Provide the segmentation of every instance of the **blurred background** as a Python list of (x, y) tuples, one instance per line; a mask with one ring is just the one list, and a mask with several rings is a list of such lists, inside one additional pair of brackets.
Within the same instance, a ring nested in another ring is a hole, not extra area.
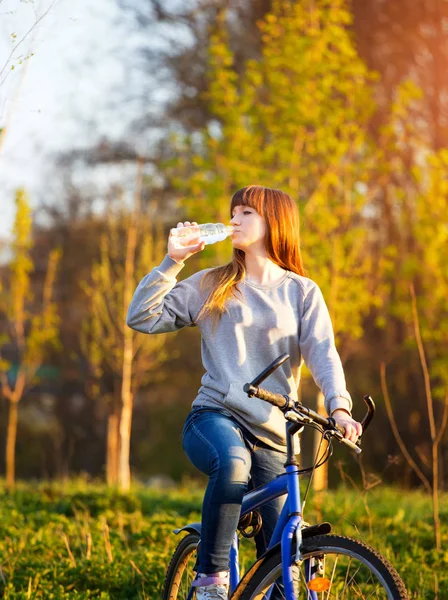
[[(377, 401), (378, 415), (364, 443), (363, 474), (374, 485), (377, 480), (430, 491), (447, 487), (448, 293), (448, 2), (441, 0), (290, 0), (77, 0), (0, 0), (0, 200), (1, 274), (0, 315), (0, 471), (10, 487), (16, 479), (99, 478), (126, 489), (131, 481), (178, 481), (195, 473), (181, 449), (181, 429), (202, 377), (199, 333), (195, 328), (164, 336), (142, 336), (125, 328), (126, 309), (139, 279), (163, 259), (169, 228), (181, 220), (228, 222), (229, 197), (240, 187), (254, 183), (285, 190), (295, 199), (301, 212), (303, 253), (308, 276), (321, 286), (330, 310), (350, 392), (356, 401), (355, 416), (363, 416), (362, 396), (369, 392)], [(190, 261), (180, 276), (227, 261), (231, 254), (230, 241), (223, 241)], [(319, 392), (305, 371), (301, 391), (302, 402), (315, 407)], [(343, 472), (359, 471), (354, 459), (341, 449)], [(336, 468), (330, 474), (330, 486), (341, 478)]]

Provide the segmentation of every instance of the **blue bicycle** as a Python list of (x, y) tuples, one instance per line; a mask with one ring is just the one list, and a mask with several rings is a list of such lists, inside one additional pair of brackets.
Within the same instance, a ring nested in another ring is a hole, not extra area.
[[(273, 371), (290, 357), (284, 353), (243, 389), (247, 394), (269, 402), (283, 411), (286, 422), (287, 458), (285, 472), (269, 483), (247, 493), (244, 497), (238, 530), (235, 534), (230, 555), (230, 588), (229, 597), (233, 600), (268, 600), (272, 597), (288, 600), (356, 600), (368, 599), (408, 600), (408, 595), (404, 584), (394, 567), (374, 549), (355, 539), (331, 534), (331, 526), (328, 522), (310, 526), (303, 520), (302, 511), (303, 506), (299, 483), (300, 475), (321, 466), (331, 456), (331, 440), (335, 439), (347, 445), (357, 453), (361, 452), (360, 446), (345, 439), (342, 431), (332, 418), (326, 418), (286, 396), (270, 392), (258, 387)], [(168, 568), (162, 596), (163, 600), (193, 600), (195, 591), (191, 586), (195, 576), (197, 548), (200, 542), (201, 523), (192, 523), (174, 532), (188, 532), (176, 548)], [(253, 537), (261, 528), (260, 507), (285, 493), (286, 501), (266, 552), (240, 578), (238, 550), (238, 532), (245, 537)], [(301, 433), (306, 425), (318, 429), (328, 444), (325, 455), (309, 469), (301, 469), (293, 452), (293, 436)], [(364, 396), (368, 411), (362, 422), (364, 433), (374, 415), (375, 406), (370, 396)]]

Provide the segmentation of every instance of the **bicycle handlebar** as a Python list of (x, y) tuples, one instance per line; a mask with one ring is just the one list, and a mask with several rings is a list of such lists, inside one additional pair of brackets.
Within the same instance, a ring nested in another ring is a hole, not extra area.
[[(256, 397), (265, 401), (281, 409), (285, 414), (289, 411), (296, 413), (306, 425), (306, 421), (320, 424), (325, 430), (333, 434), (340, 442), (345, 444), (357, 453), (361, 452), (360, 446), (352, 442), (344, 437), (345, 429), (337, 424), (332, 417), (327, 418), (304, 406), (299, 402), (292, 399), (287, 395), (271, 392), (265, 389), (258, 387), (260, 383), (289, 358), (289, 354), (284, 354), (279, 357), (250, 383), (246, 383), (243, 388), (249, 397)], [(367, 412), (361, 422), (364, 433), (368, 427), (375, 413), (375, 404), (373, 400), (369, 395), (365, 395), (363, 399), (367, 407)]]
[(294, 407), (290, 403), (291, 399), (287, 396), (272, 392), (258, 387), (251, 384), (245, 384), (243, 388), (250, 398), (254, 396), (258, 398), (266, 401), (273, 405), (278, 407), (283, 411)]
[(267, 377), (287, 360), (290, 358), (290, 354), (285, 353), (281, 355), (274, 361), (255, 378), (249, 385), (256, 387), (258, 387)]

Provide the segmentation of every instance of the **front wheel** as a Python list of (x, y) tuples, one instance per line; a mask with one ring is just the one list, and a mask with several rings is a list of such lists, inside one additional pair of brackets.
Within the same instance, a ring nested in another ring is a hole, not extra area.
[[(333, 535), (322, 535), (304, 539), (302, 546), (303, 562), (298, 566), (293, 566), (294, 586), (297, 600), (312, 600), (324, 598), (326, 600), (408, 600), (408, 595), (403, 582), (394, 567), (371, 547), (350, 538)], [(235, 597), (241, 600), (261, 600), (273, 585), (271, 600), (285, 598), (281, 582), (281, 552), (279, 547), (277, 551), (267, 556), (265, 560), (261, 560), (255, 571), (251, 570), (250, 577), (244, 577)], [(309, 584), (310, 578), (316, 582)], [(310, 588), (320, 590), (311, 592)]]
[(197, 554), (197, 549), (200, 539), (198, 534), (194, 533), (190, 533), (181, 540), (176, 549), (170, 562), (167, 572), (162, 595), (162, 600), (186, 600), (190, 591), (191, 585), (194, 579), (195, 575), (194, 567), (196, 566)]

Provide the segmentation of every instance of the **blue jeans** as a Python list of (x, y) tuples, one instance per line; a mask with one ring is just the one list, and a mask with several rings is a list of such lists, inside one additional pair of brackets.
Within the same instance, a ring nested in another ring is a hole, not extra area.
[[(267, 483), (285, 470), (286, 454), (271, 448), (256, 438), (235, 421), (231, 416), (218, 410), (204, 409), (194, 409), (188, 416), (183, 429), (183, 447), (190, 461), (201, 471), (210, 477), (202, 505), (202, 530), (199, 554), (199, 572), (210, 574), (229, 569), (229, 554), (233, 536), (239, 522), (242, 499), (247, 490)], [(256, 536), (257, 556), (261, 554), (269, 542), (284, 503), (285, 497), (280, 497), (262, 507), (261, 512), (263, 523), (262, 531)]]

